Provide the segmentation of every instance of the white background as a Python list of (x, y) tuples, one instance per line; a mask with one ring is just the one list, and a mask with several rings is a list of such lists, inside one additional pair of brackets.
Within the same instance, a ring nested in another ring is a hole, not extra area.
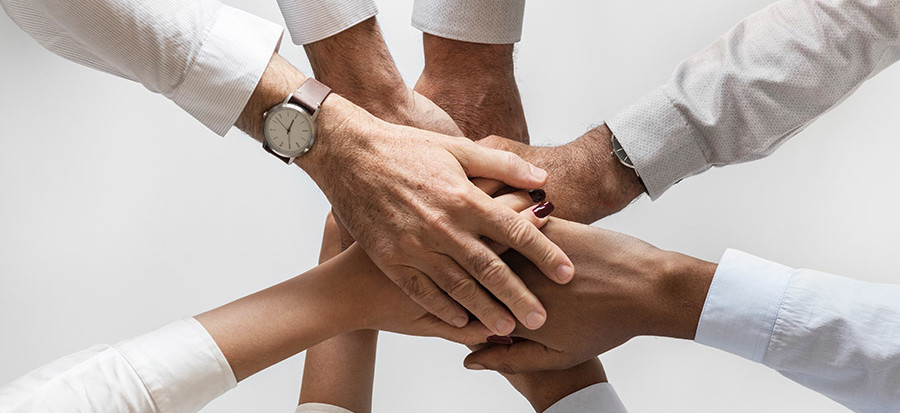
[[(0, 17), (0, 312), (0, 383), (5, 383), (43, 363), (100, 342), (112, 343), (156, 328), (175, 319), (201, 312), (301, 273), (315, 264), (327, 202), (302, 171), (275, 162), (251, 139), (236, 131), (220, 139), (164, 98), (147, 92), (142, 86), (78, 66), (43, 50), (5, 17)], [(896, 117), (900, 110), (900, 68), (891, 68), (869, 82), (850, 99), (765, 160), (711, 171), (679, 184), (656, 203), (643, 199), (622, 213), (595, 224), (640, 237), (659, 246), (716, 261), (726, 247), (738, 248), (779, 262), (882, 282), (900, 281), (895, 265), (900, 238), (898, 210)], [(564, 2), (531, 1), (526, 12), (525, 33), (517, 52), (518, 76), (534, 144), (556, 145), (568, 142), (666, 80), (676, 63), (709, 43), (742, 18), (765, 6), (769, 1), (671, 0)], [(759, 365), (691, 342), (641, 337), (601, 357), (613, 383), (632, 412), (841, 412), (845, 409)], [(440, 340), (381, 335), (373, 408), (381, 412), (529, 411), (529, 406), (498, 374), (466, 371), (461, 362), (467, 350)], [(204, 410), (212, 412), (291, 412), (298, 393), (302, 355), (254, 376)], [(379, 19), (402, 74), (413, 85), (423, 64), (420, 33), (408, 25), (412, 1), (382, 1)], [(282, 21), (274, 0), (227, 2), (278, 22)], [(282, 52), (303, 71), (310, 72), (301, 49), (286, 42)]]

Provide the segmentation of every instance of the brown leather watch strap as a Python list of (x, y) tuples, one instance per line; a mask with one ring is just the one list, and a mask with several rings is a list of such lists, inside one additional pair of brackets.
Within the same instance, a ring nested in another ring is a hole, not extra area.
[(315, 113), (319, 108), (322, 103), (332, 91), (329, 87), (311, 77), (306, 79), (296, 91), (292, 95), (289, 101), (297, 104), (304, 108), (311, 114)]

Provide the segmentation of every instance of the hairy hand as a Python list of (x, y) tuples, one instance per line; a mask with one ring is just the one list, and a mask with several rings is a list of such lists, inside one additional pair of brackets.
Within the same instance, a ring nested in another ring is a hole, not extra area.
[[(358, 327), (390, 331), (411, 335), (435, 336), (469, 345), (483, 343), (492, 331), (479, 322), (473, 322), (462, 328), (453, 327), (428, 312), (411, 300), (403, 291), (386, 279), (366, 254), (358, 245), (353, 245), (336, 259), (334, 264), (342, 266), (343, 271), (335, 271), (339, 276), (334, 280), (336, 288), (346, 289), (348, 293), (345, 305), (353, 307), (351, 313), (359, 315)], [(540, 228), (548, 222), (549, 217), (541, 211), (549, 204), (545, 202), (534, 206), (531, 197), (523, 192), (517, 192), (498, 197), (497, 202), (512, 210), (520, 210), (518, 216), (529, 225)], [(501, 252), (507, 248), (498, 245), (494, 247), (494, 251)]]
[(611, 132), (603, 125), (587, 133), (575, 141), (556, 147), (534, 147), (497, 136), (490, 136), (477, 142), (481, 145), (515, 153), (527, 161), (548, 171), (549, 175), (547, 184), (544, 188), (550, 197), (556, 200), (559, 208), (555, 215), (563, 219), (584, 223), (591, 223), (621, 210), (645, 190), (634, 171), (621, 165), (615, 157), (611, 155)]
[[(501, 302), (527, 327), (536, 328), (542, 325), (547, 313), (521, 281), (483, 241), (482, 237), (512, 247), (531, 259), (549, 276), (558, 282), (567, 282), (575, 271), (565, 254), (525, 220), (478, 189), (468, 178), (475, 177), (495, 179), (518, 188), (538, 188), (546, 179), (546, 173), (529, 165), (511, 153), (485, 148), (461, 137), (453, 137), (387, 123), (370, 116), (360, 115), (349, 121), (346, 114), (321, 121), (330, 133), (300, 160), (332, 203), (335, 214), (381, 269), (417, 302), (444, 321), (460, 326), (468, 321), (467, 309), (498, 334), (507, 334), (512, 331), (515, 321)], [(337, 95), (330, 104), (337, 116), (343, 101)], [(353, 165), (336, 173), (333, 165)]]

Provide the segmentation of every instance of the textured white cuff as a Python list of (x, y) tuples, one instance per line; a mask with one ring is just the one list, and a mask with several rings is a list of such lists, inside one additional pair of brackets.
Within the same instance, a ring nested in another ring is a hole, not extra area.
[(432, 35), (467, 42), (493, 44), (510, 44), (518, 42), (521, 38), (525, 4), (525, 0), (416, 0), (414, 4), (412, 23), (414, 27)]
[(235, 387), (237, 383), (229, 364), (213, 339), (198, 321), (192, 318), (188, 318), (170, 324), (158, 330), (133, 339), (122, 342), (114, 346), (128, 361), (141, 379), (150, 393), (160, 412), (183, 413), (190, 413), (198, 411), (204, 406), (227, 391)]
[(378, 10), (374, 0), (319, 0), (315, 1), (293, 0), (277, 0), (294, 44), (303, 45), (324, 39), (339, 33), (363, 21), (376, 15)]
[(753, 256), (744, 252), (728, 249), (719, 263), (707, 296), (700, 318), (695, 338), (696, 342), (720, 349), (760, 363), (764, 359), (787, 288), (794, 270), (789, 267)]
[(281, 26), (256, 16), (228, 6), (224, 6), (203, 41), (202, 47), (186, 74), (182, 83), (169, 98), (179, 106), (217, 134), (225, 135), (235, 123), (257, 85), (273, 54), (278, 49), (283, 33)]
[(328, 404), (318, 403), (305, 403), (300, 405), (296, 408), (295, 413), (353, 413), (352, 411), (336, 406)]
[(656, 199), (671, 186), (684, 178), (707, 170), (710, 166), (704, 153), (699, 134), (687, 122), (662, 89), (657, 89), (606, 122), (630, 158), (634, 162), (635, 168), (646, 187), (651, 199)]
[(610, 383), (597, 383), (571, 394), (560, 400), (547, 409), (544, 413), (627, 413), (627, 410), (621, 401), (619, 397)]

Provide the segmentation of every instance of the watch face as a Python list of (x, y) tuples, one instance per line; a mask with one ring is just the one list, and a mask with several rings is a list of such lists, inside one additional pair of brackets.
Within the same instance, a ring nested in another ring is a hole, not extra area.
[(274, 108), (267, 113), (264, 127), (265, 139), (270, 148), (280, 155), (287, 157), (294, 157), (305, 153), (310, 147), (315, 137), (314, 126), (309, 115), (301, 108), (292, 104), (283, 104)]

